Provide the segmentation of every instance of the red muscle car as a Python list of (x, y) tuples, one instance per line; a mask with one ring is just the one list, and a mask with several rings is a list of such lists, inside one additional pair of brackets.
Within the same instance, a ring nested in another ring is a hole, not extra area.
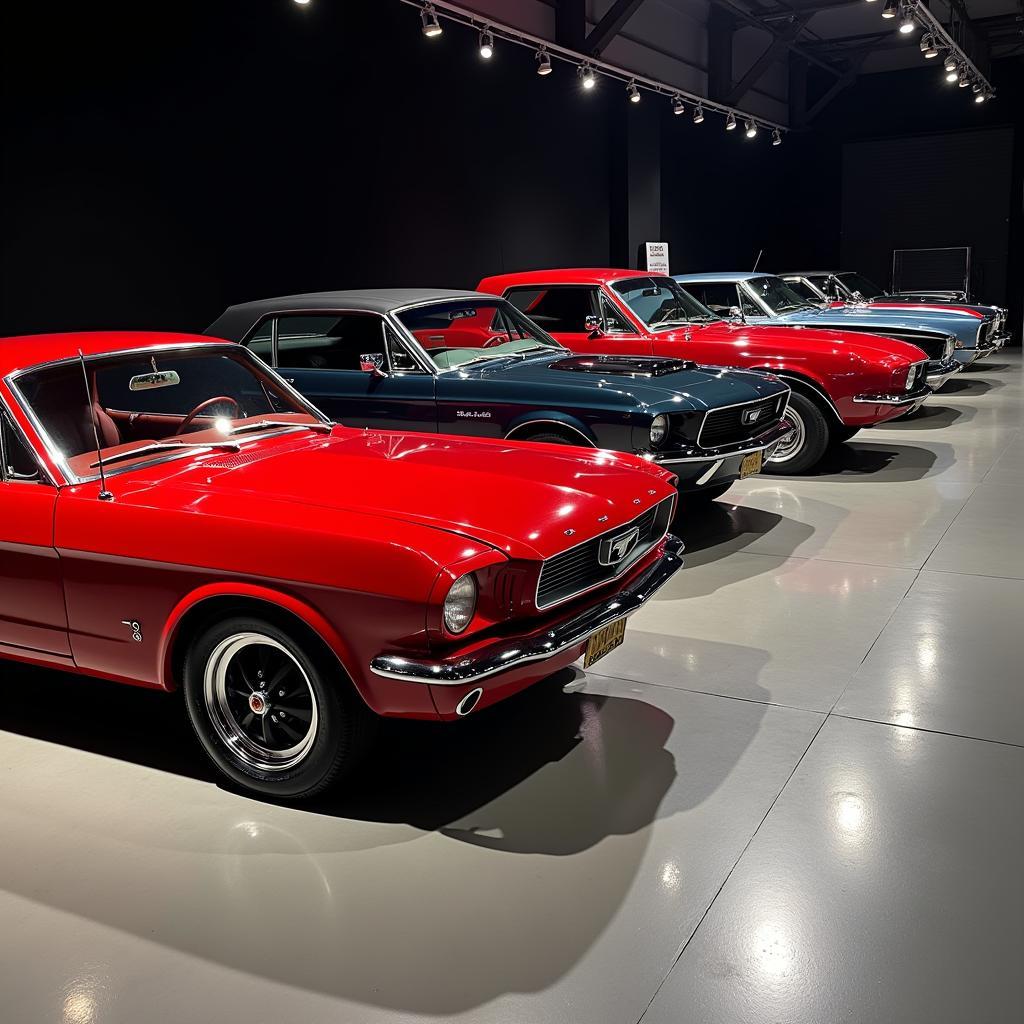
[(335, 781), (353, 762), (379, 716), (453, 720), (515, 693), (582, 656), (591, 661), (621, 641), (625, 620), (681, 566), (679, 541), (667, 534), (677, 496), (670, 473), (632, 455), (513, 442), (350, 429), (333, 424), (246, 348), (208, 338), (145, 334), (83, 334), (0, 339), (0, 657), (171, 691), (181, 687), (196, 735), (215, 764), (241, 787), (285, 798), (309, 797)]
[(632, 270), (591, 268), (546, 270), (491, 276), (479, 282), (478, 290), (504, 296), (570, 350), (596, 354), (641, 354), (687, 358), (703, 364), (766, 370), (781, 378), (793, 388), (785, 418), (796, 426), (790, 438), (782, 442), (765, 465), (765, 472), (800, 473), (815, 467), (830, 445), (848, 440), (859, 430), (914, 411), (932, 392), (926, 383), (927, 354), (915, 346), (891, 339), (839, 331), (753, 325), (723, 321), (668, 277)]

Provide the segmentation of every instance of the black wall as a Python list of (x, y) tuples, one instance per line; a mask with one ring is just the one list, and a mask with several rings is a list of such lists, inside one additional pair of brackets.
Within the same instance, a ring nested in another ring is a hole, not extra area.
[[(868, 77), (830, 106), (812, 131), (773, 149), (765, 132), (750, 143), (712, 115), (699, 127), (649, 96), (638, 106), (626, 104), (621, 84), (609, 82), (583, 97), (568, 66), (538, 79), (531, 51), (503, 43), (489, 65), (479, 59), (471, 32), (449, 25), (440, 40), (423, 40), (416, 11), (393, 0), (319, 0), (305, 10), (285, 0), (185, 0), (172, 6), (113, 0), (91, 3), (5, 4), (0, 19), (3, 146), (0, 155), (0, 333), (111, 327), (199, 329), (230, 303), (274, 293), (366, 285), (473, 285), (484, 274), (536, 266), (635, 263), (640, 240), (669, 240), (676, 271), (750, 266), (763, 247), (762, 268), (843, 261), (843, 145), (859, 140), (966, 131), (1024, 118), (1021, 62), (1002, 69), (999, 100), (980, 109), (959, 91), (941, 87), (938, 69)], [(1020, 311), (1022, 138), (1015, 132), (1007, 297)], [(867, 218), (891, 218), (898, 192), (882, 192)], [(978, 200), (967, 179), (957, 203), (968, 211)], [(889, 240), (880, 237), (877, 249), (888, 261)]]

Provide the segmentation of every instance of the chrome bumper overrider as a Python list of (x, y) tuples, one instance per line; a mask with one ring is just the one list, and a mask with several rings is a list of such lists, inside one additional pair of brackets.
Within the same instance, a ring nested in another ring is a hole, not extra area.
[(525, 639), (501, 639), (469, 655), (456, 655), (449, 659), (429, 660), (388, 654), (375, 656), (370, 665), (371, 671), (379, 676), (415, 683), (451, 686), (465, 685), (495, 674), (517, 668), (527, 663), (547, 659), (566, 649), (582, 643), (592, 634), (603, 627), (638, 610), (682, 567), (683, 541), (669, 534), (662, 557), (640, 577), (622, 591), (533, 637)]
[(932, 388), (926, 384), (907, 392), (883, 393), (867, 393), (854, 396), (853, 402), (863, 404), (909, 405), (919, 404), (932, 394)]
[(929, 363), (926, 382), (930, 387), (936, 390), (940, 387), (952, 376), (963, 370), (963, 364), (952, 356), (950, 358), (932, 363)]
[(770, 429), (754, 438), (731, 445), (725, 445), (714, 448), (702, 449), (696, 447), (663, 452), (643, 450), (636, 453), (644, 458), (662, 465), (685, 463), (711, 463), (768, 449), (782, 441), (794, 429), (792, 423), (783, 418)]

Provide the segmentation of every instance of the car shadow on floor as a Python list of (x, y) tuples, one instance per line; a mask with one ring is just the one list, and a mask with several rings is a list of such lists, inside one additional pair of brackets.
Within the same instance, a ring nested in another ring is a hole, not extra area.
[(928, 448), (888, 443), (860, 441), (859, 437), (830, 449), (815, 468), (806, 477), (820, 480), (826, 478), (837, 480), (852, 479), (861, 480), (868, 477), (886, 481), (899, 482), (917, 481), (940, 473), (955, 463), (952, 446), (935, 444)]
[[(943, 428), (955, 423), (964, 424), (974, 418), (976, 411), (974, 407), (968, 406), (960, 407), (926, 404), (912, 416), (889, 421), (879, 425), (878, 429), (906, 431)], [(855, 440), (870, 440), (871, 434), (868, 430), (855, 435)]]
[[(735, 552), (740, 551), (760, 538), (785, 525), (789, 525), (794, 547), (808, 538), (813, 531), (812, 527), (790, 521), (777, 513), (732, 502), (728, 493), (723, 497), (706, 505), (699, 505), (691, 510), (681, 509), (672, 526), (672, 531), (684, 541), (684, 565), (692, 567), (716, 562)], [(742, 495), (736, 495), (736, 502), (743, 501)], [(685, 582), (685, 574), (679, 578)]]
[(1006, 386), (1002, 381), (991, 381), (977, 378), (965, 379), (963, 375), (948, 381), (944, 386), (942, 392), (944, 398), (953, 395), (975, 397), (986, 394), (991, 391)]

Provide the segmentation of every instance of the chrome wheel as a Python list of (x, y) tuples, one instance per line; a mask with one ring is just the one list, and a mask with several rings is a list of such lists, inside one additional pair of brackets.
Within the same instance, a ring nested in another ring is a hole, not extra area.
[(789, 404), (783, 416), (792, 423), (794, 428), (792, 432), (783, 439), (775, 449), (768, 461), (774, 463), (784, 463), (794, 458), (804, 446), (806, 434), (806, 427), (802, 417), (792, 404)]
[(251, 768), (267, 772), (282, 771), (295, 767), (308, 755), (316, 740), (319, 718), (316, 696), (306, 672), (289, 650), (275, 639), (260, 633), (246, 632), (229, 636), (215, 646), (205, 666), (203, 691), (207, 715), (217, 735), (239, 761)]

